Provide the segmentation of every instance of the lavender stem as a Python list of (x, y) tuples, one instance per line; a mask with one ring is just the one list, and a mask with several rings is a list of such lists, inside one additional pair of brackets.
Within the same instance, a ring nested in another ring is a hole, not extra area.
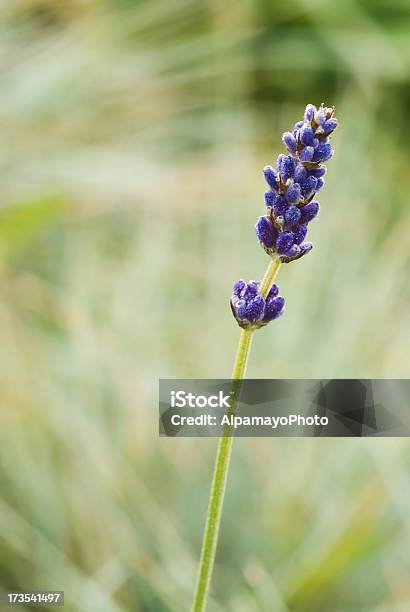
[[(223, 434), (219, 440), (215, 463), (214, 471), (204, 532), (195, 593), (191, 610), (195, 612), (201, 612), (205, 611), (215, 557), (228, 474), (233, 441), (232, 430), (231, 426), (225, 426)], [(229, 412), (235, 415), (241, 382), (245, 375), (252, 342), (254, 328), (242, 329), (237, 350), (232, 373), (232, 380), (239, 382), (232, 387), (235, 391)], [(261, 295), (265, 299), (273, 284), (281, 264), (278, 258), (272, 258), (266, 271), (259, 289)]]

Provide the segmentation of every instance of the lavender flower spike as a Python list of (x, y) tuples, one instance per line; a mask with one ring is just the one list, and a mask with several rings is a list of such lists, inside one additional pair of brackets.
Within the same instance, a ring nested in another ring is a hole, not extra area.
[(259, 289), (260, 283), (253, 281), (246, 282), (240, 279), (234, 286), (231, 301), (232, 312), (240, 327), (247, 329), (257, 329), (266, 325), (273, 320), (279, 317), (284, 311), (285, 300), (280, 296), (278, 296), (279, 290), (278, 286), (273, 284), (265, 300), (259, 293)]
[[(326, 169), (323, 163), (332, 157), (333, 151), (328, 138), (337, 127), (337, 120), (333, 117), (334, 109), (322, 105), (318, 108), (310, 104), (306, 107), (302, 120), (295, 123), (292, 130), (285, 132), (282, 139), (287, 152), (278, 156), (276, 167), (268, 165), (262, 170), (269, 190), (265, 192), (265, 214), (257, 219), (255, 230), (259, 242), (269, 256), (269, 263), (261, 282), (239, 280), (233, 287), (230, 303), (232, 312), (241, 330), (232, 373), (232, 384), (231, 401), (226, 413), (235, 417), (242, 380), (245, 376), (254, 332), (280, 316), (284, 311), (285, 301), (279, 294), (279, 287), (274, 283), (281, 265), (299, 259), (312, 249), (312, 244), (306, 240), (309, 224), (319, 213), (319, 203), (314, 199), (317, 192), (323, 188)], [(202, 545), (198, 574), (192, 609), (199, 612), (205, 610), (214, 562), (230, 460), (234, 430), (234, 426), (225, 424), (219, 442)]]
[(282, 139), (288, 152), (278, 155), (276, 170), (269, 166), (264, 169), (264, 176), (271, 190), (265, 193), (266, 213), (264, 217), (259, 217), (255, 227), (256, 234), (262, 246), (269, 255), (278, 257), (283, 264), (300, 258), (312, 249), (311, 242), (303, 242), (307, 234), (307, 226), (316, 216), (319, 210), (319, 203), (312, 201), (318, 191), (323, 188), (326, 171), (324, 163), (333, 156), (333, 149), (328, 139), (338, 126), (337, 119), (333, 117), (334, 109), (322, 105), (318, 108), (308, 103), (302, 120), (296, 123), (292, 131), (285, 132)]

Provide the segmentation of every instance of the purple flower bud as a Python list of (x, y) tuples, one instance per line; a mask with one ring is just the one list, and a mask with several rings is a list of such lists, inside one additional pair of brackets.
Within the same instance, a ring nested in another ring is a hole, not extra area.
[(290, 206), (285, 212), (284, 216), (285, 222), (287, 226), (292, 227), (298, 223), (301, 217), (301, 214), (300, 209), (295, 206)]
[(302, 164), (298, 164), (296, 167), (295, 171), (294, 180), (296, 183), (303, 183), (303, 181), (307, 178), (308, 174), (307, 170), (306, 170)]
[(277, 216), (283, 215), (287, 205), (285, 199), (282, 195), (278, 195), (277, 197), (276, 195), (275, 201), (273, 205), (273, 211), (276, 217)]
[(242, 279), (241, 279), (234, 284), (233, 291), (233, 295), (239, 298), (246, 285), (245, 281)]
[(307, 146), (300, 152), (300, 161), (303, 162), (310, 162), (312, 159), (314, 155), (315, 150), (313, 147)]
[(284, 309), (284, 302), (283, 298), (278, 296), (279, 290), (278, 285), (273, 285), (265, 301), (259, 293), (259, 284), (254, 281), (247, 282), (240, 280), (234, 286), (234, 292), (231, 298), (231, 307), (234, 315), (239, 325), (244, 328), (258, 328), (263, 326), (280, 315)]
[(320, 143), (316, 149), (314, 150), (313, 161), (316, 162), (322, 162), (326, 161), (331, 158), (333, 154), (333, 150), (330, 144), (328, 143)]
[(301, 187), (302, 189), (302, 193), (305, 198), (308, 198), (315, 192), (318, 178), (317, 180), (314, 176), (308, 176), (306, 180), (304, 182)]
[(268, 294), (266, 299), (268, 300), (275, 297), (279, 294), (279, 287), (275, 284), (273, 284)]
[(316, 192), (320, 191), (324, 185), (325, 184), (325, 180), (323, 178), (319, 178), (317, 179)]
[(319, 178), (325, 176), (327, 172), (327, 168), (325, 166), (321, 166), (321, 167), (309, 170), (309, 174), (314, 177)]
[(293, 231), (294, 243), (298, 245), (300, 245), (304, 240), (307, 234), (307, 227), (303, 225), (298, 225)]
[(295, 161), (292, 156), (286, 156), (282, 154), (278, 156), (277, 165), (277, 171), (281, 174), (283, 182), (286, 182), (289, 178), (293, 178), (295, 170), (295, 165), (296, 167)]
[(294, 137), (296, 138), (297, 133), (299, 129), (303, 126), (303, 121), (299, 121), (294, 125), (293, 132), (292, 132)]
[(300, 253), (300, 249), (299, 245), (294, 244), (291, 249), (288, 253), (287, 255), (291, 257), (294, 257)]
[(248, 302), (250, 300), (255, 298), (258, 294), (258, 290), (259, 284), (255, 281), (249, 281), (246, 285), (242, 293), (242, 297)]
[(326, 121), (327, 117), (326, 116), (326, 110), (322, 108), (321, 108), (315, 113), (314, 117), (316, 124), (320, 126), (323, 126)]
[(311, 127), (309, 126), (305, 126), (300, 129), (299, 133), (299, 137), (302, 144), (306, 146), (314, 146), (315, 135)]
[(331, 118), (326, 121), (323, 126), (324, 130), (324, 133), (327, 135), (334, 131), (338, 126), (338, 122), (337, 119), (333, 118)]
[(247, 302), (243, 299), (240, 299), (240, 300), (236, 302), (235, 307), (237, 317), (241, 319), (245, 319), (246, 317)]
[(276, 171), (270, 166), (266, 166), (263, 171), (265, 179), (268, 185), (272, 188), (277, 190), (277, 185), (276, 181), (277, 177)]
[(318, 202), (314, 201), (312, 201), (300, 209), (301, 211), (301, 220), (300, 218), (301, 223), (307, 224), (308, 223), (314, 219), (317, 215), (319, 211), (319, 206)]
[(246, 317), (249, 322), (253, 323), (259, 320), (263, 316), (265, 306), (265, 302), (263, 298), (258, 294), (255, 298), (248, 302), (246, 309)]
[(287, 157), (287, 155), (281, 153), (280, 155), (279, 153), (277, 160), (276, 169), (277, 173), (281, 172), (282, 168), (282, 166)]
[(260, 242), (264, 247), (269, 249), (273, 247), (276, 241), (277, 233), (271, 222), (265, 217), (259, 217), (255, 225), (255, 231), (258, 238)]
[(263, 321), (267, 323), (273, 320), (278, 318), (284, 311), (285, 301), (283, 297), (277, 297), (271, 298), (267, 297), (264, 314)]
[[(279, 155), (275, 169), (268, 165), (264, 170), (265, 178), (270, 188), (265, 194), (265, 202), (268, 209), (265, 217), (261, 217), (256, 221), (255, 229), (257, 236), (265, 250), (271, 256), (276, 254), (282, 263), (288, 263), (300, 258), (312, 248), (311, 244), (305, 241), (307, 234), (307, 224), (318, 214), (319, 204), (313, 198), (316, 192), (323, 188), (326, 171), (325, 162), (333, 156), (333, 150), (329, 142), (330, 135), (338, 127), (338, 122), (333, 116), (334, 108), (309, 104), (306, 108), (303, 121), (298, 121), (294, 126), (292, 131), (285, 132), (282, 138), (287, 150), (286, 154)], [(236, 300), (245, 298), (241, 294)], [(255, 326), (261, 326), (260, 320)]]
[(275, 194), (271, 191), (267, 191), (264, 195), (265, 201), (265, 205), (269, 207), (272, 207), (275, 200)]
[(286, 194), (286, 198), (288, 202), (288, 203), (293, 204), (299, 202), (301, 195), (301, 188), (299, 184), (298, 183), (294, 183), (288, 187)]
[(294, 243), (293, 236), (292, 232), (283, 232), (279, 234), (279, 235), (276, 241), (276, 249), (279, 254), (286, 254), (290, 252), (292, 248)]
[(311, 122), (317, 110), (315, 106), (311, 104), (308, 104), (306, 107), (304, 115), (304, 118), (306, 122)]
[(300, 249), (301, 255), (303, 255), (310, 251), (313, 247), (313, 244), (309, 242), (307, 242), (300, 245)]
[(283, 135), (282, 139), (286, 147), (290, 153), (295, 153), (296, 151), (296, 147), (297, 145), (295, 137), (289, 132), (285, 132)]

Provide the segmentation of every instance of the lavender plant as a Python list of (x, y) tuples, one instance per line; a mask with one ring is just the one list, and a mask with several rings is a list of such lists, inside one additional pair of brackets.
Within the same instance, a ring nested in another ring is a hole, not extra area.
[[(308, 104), (302, 120), (295, 124), (292, 131), (284, 133), (282, 139), (288, 154), (279, 154), (275, 168), (266, 165), (263, 172), (268, 188), (265, 194), (265, 214), (259, 217), (255, 225), (255, 229), (258, 240), (270, 258), (270, 263), (261, 282), (240, 280), (234, 285), (230, 303), (233, 314), (238, 324), (242, 328), (232, 374), (234, 392), (229, 411), (230, 415), (235, 413), (242, 379), (245, 375), (254, 331), (265, 326), (283, 314), (286, 301), (279, 295), (279, 289), (274, 282), (281, 264), (293, 262), (310, 252), (313, 245), (306, 240), (310, 222), (318, 216), (319, 204), (314, 197), (324, 187), (326, 170), (324, 163), (334, 155), (329, 139), (338, 125), (333, 108)], [(226, 424), (219, 442), (202, 545), (196, 588), (192, 608), (192, 612), (201, 612), (205, 610), (214, 561), (233, 440), (231, 427)]]

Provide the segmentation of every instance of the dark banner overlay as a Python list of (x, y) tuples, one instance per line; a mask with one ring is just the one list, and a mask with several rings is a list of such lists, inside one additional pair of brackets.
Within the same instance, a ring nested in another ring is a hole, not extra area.
[(330, 379), (317, 380), (291, 379), (276, 380), (268, 379), (248, 379), (241, 381), (232, 381), (228, 379), (160, 379), (159, 384), (159, 432), (162, 437), (217, 437), (224, 435), (243, 437), (361, 437), (370, 436), (405, 437), (410, 436), (410, 380)]

